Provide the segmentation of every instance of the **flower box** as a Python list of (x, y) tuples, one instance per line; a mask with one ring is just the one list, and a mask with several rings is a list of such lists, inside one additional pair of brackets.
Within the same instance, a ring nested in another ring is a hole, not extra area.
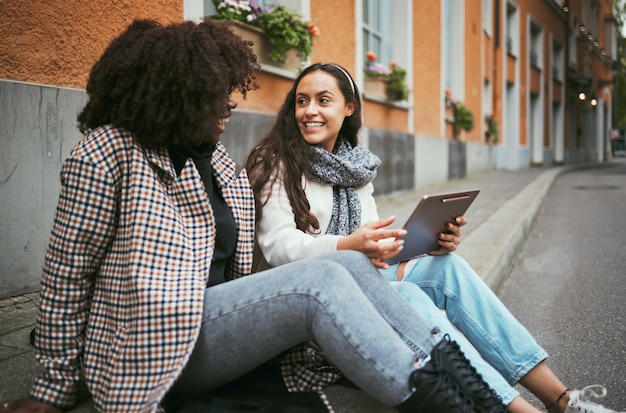
[(384, 65), (376, 61), (377, 55), (372, 51), (366, 52), (365, 76), (364, 93), (372, 97), (389, 101), (404, 101), (408, 100), (410, 92), (405, 80), (407, 72), (393, 60), (389, 61), (389, 66)]
[(300, 60), (298, 56), (297, 49), (292, 48), (288, 54), (286, 62), (277, 62), (268, 58), (269, 54), (274, 48), (268, 37), (264, 31), (257, 27), (234, 20), (227, 22), (233, 32), (245, 40), (249, 40), (253, 42), (252, 49), (257, 57), (257, 61), (263, 65), (268, 65), (283, 69), (294, 73), (298, 73), (300, 69)]
[(364, 79), (364, 85), (363, 92), (368, 96), (386, 100), (387, 98), (387, 88), (388, 80), (382, 77), (378, 77), (366, 76)]

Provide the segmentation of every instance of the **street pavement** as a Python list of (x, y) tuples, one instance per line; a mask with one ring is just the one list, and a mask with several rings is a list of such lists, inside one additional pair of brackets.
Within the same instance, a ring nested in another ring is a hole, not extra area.
[[(380, 217), (396, 216), (394, 227), (400, 227), (406, 220), (423, 194), (430, 194), (478, 188), (481, 192), (465, 215), (469, 223), (462, 228), (463, 236), (457, 252), (469, 262), (491, 288), (496, 290), (508, 273), (516, 253), (525, 240), (531, 226), (555, 177), (559, 174), (574, 167), (570, 166), (536, 167), (512, 171), (493, 171), (477, 173), (462, 179), (439, 183), (406, 193), (381, 197), (377, 200)], [(28, 336), (35, 323), (38, 301), (37, 291), (13, 297), (0, 299), (0, 400), (19, 398), (27, 395), (34, 377), (40, 370), (34, 359)], [(380, 413), (395, 411), (381, 405), (360, 391), (346, 385), (334, 385), (329, 387), (327, 393), (337, 413)], [(89, 400), (84, 400), (71, 412), (80, 413), (96, 412)]]

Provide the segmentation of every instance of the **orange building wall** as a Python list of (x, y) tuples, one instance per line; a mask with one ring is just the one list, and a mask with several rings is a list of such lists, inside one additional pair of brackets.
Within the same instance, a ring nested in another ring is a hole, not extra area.
[(371, 128), (382, 129), (399, 132), (407, 132), (408, 116), (408, 111), (385, 104), (365, 99), (363, 102), (364, 118), (364, 125)]
[(441, 88), (441, 5), (439, 1), (418, 1), (414, 3), (413, 16), (414, 21), (413, 32), (413, 45), (414, 49), (413, 60), (413, 85), (412, 90), (414, 101), (414, 129), (418, 135), (437, 137), (442, 136), (442, 126), (444, 122), (445, 114), (442, 110), (444, 97)]
[(255, 71), (256, 81), (259, 87), (258, 89), (248, 93), (245, 100), (240, 94), (236, 94), (232, 97), (238, 102), (238, 109), (243, 110), (261, 112), (269, 112), (276, 113), (284, 101), (286, 95), (293, 85), (293, 79), (283, 77), (267, 72), (259, 71)]
[(12, 40), (0, 42), (0, 78), (74, 88), (84, 88), (91, 68), (111, 40), (135, 18), (152, 18), (164, 24), (183, 20), (183, 0), (165, 0), (147, 3), (139, 1), (121, 0), (113, 2), (105, 0), (91, 0), (87, 2), (76, 0), (48, 0), (44, 1), (20, 0), (18, 1), (0, 1), (0, 16), (13, 23), (0, 25), (0, 38)]
[(339, 64), (346, 68), (355, 77), (355, 54), (361, 52), (356, 50), (355, 30), (355, 6), (354, 1), (316, 0), (311, 2), (311, 13), (313, 20), (318, 26), (321, 32), (319, 39), (315, 44), (315, 49), (311, 58), (311, 62), (335, 63)]
[(481, 101), (483, 76), (482, 69), (482, 55), (481, 51), (482, 31), (482, 0), (469, 0), (465, 2), (465, 66), (465, 103), (468, 108), (474, 115), (474, 125), (473, 129), (465, 133), (465, 140), (472, 142), (483, 142), (482, 133), (483, 128), (482, 113), (482, 105)]

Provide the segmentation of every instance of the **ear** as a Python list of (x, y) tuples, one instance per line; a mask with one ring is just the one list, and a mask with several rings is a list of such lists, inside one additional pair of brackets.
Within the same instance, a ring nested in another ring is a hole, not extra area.
[(352, 102), (346, 104), (346, 117), (349, 117), (354, 113), (355, 109), (355, 104)]

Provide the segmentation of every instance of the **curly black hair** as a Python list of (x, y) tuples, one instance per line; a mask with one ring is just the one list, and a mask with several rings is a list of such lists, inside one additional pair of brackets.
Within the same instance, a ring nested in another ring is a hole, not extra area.
[(112, 41), (99, 60), (92, 68), (86, 89), (89, 99), (86, 105), (78, 117), (78, 128), (83, 133), (87, 133), (97, 127), (108, 124), (129, 130), (141, 145), (152, 148), (169, 146), (173, 144), (197, 144), (206, 140), (206, 119), (223, 115), (228, 97), (235, 91), (240, 92), (245, 99), (247, 92), (258, 88), (253, 70), (259, 66), (250, 46), (251, 42), (244, 40), (232, 33), (224, 23), (208, 19), (203, 23), (184, 22), (163, 26), (153, 20), (136, 20), (120, 35)]

